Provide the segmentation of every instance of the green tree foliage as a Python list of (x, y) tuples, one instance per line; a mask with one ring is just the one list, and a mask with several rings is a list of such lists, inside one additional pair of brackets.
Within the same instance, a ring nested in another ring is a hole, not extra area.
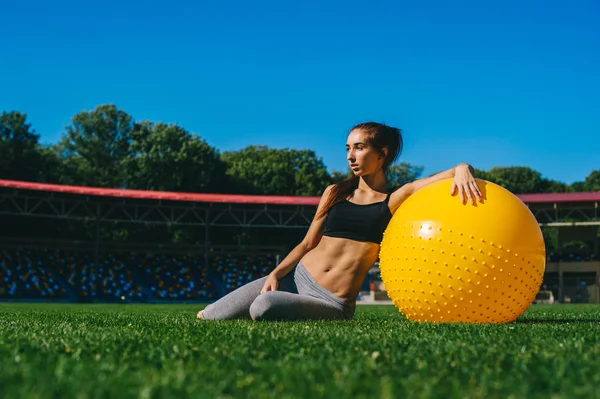
[(236, 151), (222, 153), (222, 159), (227, 165), (227, 173), (235, 186), (232, 191), (248, 194), (283, 195), (297, 195), (308, 196), (321, 194), (327, 185), (331, 183), (331, 178), (321, 158), (318, 158), (312, 150), (277, 149), (255, 145)]
[(540, 172), (536, 171), (528, 167), (515, 166), (517, 167), (494, 167), (489, 170), (489, 180), (505, 188), (515, 194), (532, 193), (540, 192), (542, 177)]
[(386, 174), (386, 179), (388, 186), (388, 190), (392, 191), (397, 189), (406, 183), (411, 182), (419, 178), (423, 174), (424, 167), (420, 166), (416, 166), (405, 162), (401, 162), (390, 166)]
[(543, 193), (556, 193), (571, 192), (575, 191), (573, 187), (561, 182), (552, 179), (542, 178), (539, 191)]
[(515, 166), (517, 167), (494, 167), (487, 171), (475, 169), (475, 177), (493, 182), (516, 194), (533, 193), (553, 193), (580, 191), (584, 191), (588, 184), (581, 182), (570, 185), (554, 180), (542, 177), (541, 173), (529, 167)]
[[(181, 126), (149, 122), (135, 123), (130, 115), (110, 103), (75, 115), (58, 144), (44, 147), (38, 143), (39, 137), (26, 120), (26, 115), (15, 111), (0, 114), (0, 178), (9, 179), (105, 187), (121, 187), (157, 190), (200, 192), (230, 192), (248, 194), (295, 195), (320, 195), (326, 185), (343, 181), (352, 175), (351, 170), (328, 173), (322, 161), (312, 150), (275, 149), (264, 146), (250, 146), (244, 149), (221, 154), (196, 135), (191, 134)], [(523, 193), (586, 191), (600, 191), (600, 170), (594, 170), (584, 180), (569, 185), (542, 177), (541, 173), (529, 167), (516, 166), (512, 167), (494, 167), (487, 171), (475, 168), (475, 176), (499, 184), (516, 194)], [(420, 177), (424, 167), (403, 163), (391, 166), (386, 176), (390, 191)]]
[(3, 112), (0, 116), (0, 178), (5, 179), (31, 181), (38, 181), (40, 178), (40, 173), (43, 169), (43, 156), (41, 153), (41, 149), (38, 143), (39, 137), (26, 120), (26, 115), (15, 111), (10, 112)]
[(352, 176), (352, 172), (349, 168), (346, 172), (339, 171), (334, 169), (331, 173), (331, 182), (332, 184), (339, 183), (344, 181)]
[(57, 144), (43, 147), (41, 145), (39, 149), (41, 158), (41, 164), (40, 169), (38, 172), (38, 180), (41, 182), (59, 184), (63, 181), (62, 173), (64, 172), (64, 159), (59, 155), (59, 151), (57, 149)]
[(131, 155), (130, 143), (134, 124), (131, 116), (113, 105), (102, 105), (91, 111), (84, 111), (77, 114), (72, 118), (72, 123), (66, 130), (56, 149), (62, 160), (61, 183), (101, 187), (127, 187), (128, 180), (126, 162)]
[(586, 188), (585, 182), (583, 181), (579, 181), (571, 184), (571, 186), (570, 186), (574, 192), (582, 192), (587, 191)]
[(541, 229), (546, 247), (547, 252), (552, 252), (557, 250), (558, 246), (558, 228), (554, 227), (544, 227)]
[(477, 178), (489, 181), (491, 181), (490, 173), (487, 171), (475, 168), (474, 169), (474, 177)]
[(131, 135), (132, 140), (130, 149), (131, 153), (126, 163), (130, 188), (165, 191), (204, 192), (223, 192), (225, 181), (225, 165), (220, 158), (219, 152), (196, 135), (193, 135), (178, 125), (169, 125), (162, 123), (154, 124), (150, 122), (137, 123)]
[(600, 191), (600, 170), (594, 170), (586, 177), (585, 181), (584, 186), (585, 191)]

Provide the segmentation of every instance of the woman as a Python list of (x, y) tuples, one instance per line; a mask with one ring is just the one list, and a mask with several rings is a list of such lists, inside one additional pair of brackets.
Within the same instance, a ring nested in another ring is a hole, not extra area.
[(327, 187), (322, 196), (315, 216), (305, 237), (269, 275), (246, 284), (225, 296), (198, 313), (198, 319), (222, 320), (238, 318), (250, 318), (254, 320), (301, 320), (314, 319), (345, 320), (353, 317), (360, 288), (369, 270), (377, 259), (384, 230), (394, 213), (407, 198), (421, 188), (438, 180), (453, 177), (451, 196), (458, 192), (463, 203), (466, 197), (471, 203), (482, 198), (469, 165), (461, 164), (452, 169), (404, 185), (392, 193), (387, 194), (385, 173), (401, 152), (403, 142), (399, 129), (373, 122), (356, 125), (349, 133), (346, 146), (348, 161), (354, 175), (344, 182)]

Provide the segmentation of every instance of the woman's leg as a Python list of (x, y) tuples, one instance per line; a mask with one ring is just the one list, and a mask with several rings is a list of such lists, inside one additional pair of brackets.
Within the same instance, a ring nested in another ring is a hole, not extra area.
[[(199, 318), (210, 320), (223, 320), (243, 318), (247, 319), (251, 319), (250, 310), (251, 305), (259, 296), (267, 277), (266, 276), (248, 283), (231, 292), (208, 306), (198, 314)], [(296, 286), (293, 278), (294, 272), (293, 270), (278, 281), (278, 290), (290, 292), (297, 292)]]
[(251, 305), (249, 311), (251, 318), (255, 320), (273, 321), (276, 320), (341, 320), (346, 318), (339, 306), (329, 301), (315, 297), (280, 291), (268, 291), (258, 296)]
[(222, 320), (240, 318), (250, 318), (249, 310), (252, 303), (259, 295), (267, 277), (263, 277), (246, 284), (240, 287), (219, 299), (202, 310), (202, 319), (213, 320)]

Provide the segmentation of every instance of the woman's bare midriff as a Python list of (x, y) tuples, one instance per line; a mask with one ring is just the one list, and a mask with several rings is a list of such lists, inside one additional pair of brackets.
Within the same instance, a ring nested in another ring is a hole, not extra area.
[(301, 261), (306, 269), (320, 285), (342, 299), (349, 301), (355, 300), (360, 292), (360, 288), (369, 270), (377, 259), (380, 245), (373, 243), (356, 241), (348, 239), (323, 236), (318, 245), (304, 256)]

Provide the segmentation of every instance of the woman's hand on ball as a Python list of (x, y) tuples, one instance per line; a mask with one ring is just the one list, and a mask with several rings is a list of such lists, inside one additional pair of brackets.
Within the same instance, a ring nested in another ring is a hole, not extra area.
[(268, 276), (263, 287), (260, 292), (261, 294), (268, 291), (273, 291), (277, 290), (278, 286), (278, 280), (272, 275), (268, 275)]
[(455, 167), (454, 179), (451, 188), (451, 195), (455, 194), (457, 190), (460, 196), (461, 203), (465, 204), (465, 196), (471, 204), (475, 204), (475, 199), (481, 201), (482, 195), (475, 179), (473, 175), (472, 168), (469, 164), (461, 164)]

